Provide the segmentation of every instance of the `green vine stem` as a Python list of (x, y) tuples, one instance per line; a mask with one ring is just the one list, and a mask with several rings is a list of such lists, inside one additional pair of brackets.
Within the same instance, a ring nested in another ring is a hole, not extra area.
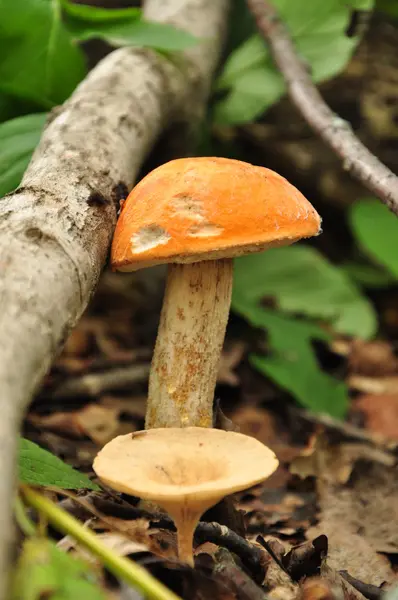
[(36, 526), (26, 513), (26, 509), (24, 504), (20, 496), (17, 496), (15, 500), (14, 507), (14, 514), (16, 522), (18, 526), (25, 536), (30, 537), (36, 535)]
[(155, 600), (182, 600), (177, 595), (152, 576), (147, 570), (127, 558), (119, 556), (100, 541), (94, 533), (86, 528), (77, 520), (41, 494), (29, 487), (21, 486), (22, 492), (27, 503), (45, 516), (52, 525), (62, 532), (71, 536), (97, 556), (110, 571), (145, 594), (148, 599)]

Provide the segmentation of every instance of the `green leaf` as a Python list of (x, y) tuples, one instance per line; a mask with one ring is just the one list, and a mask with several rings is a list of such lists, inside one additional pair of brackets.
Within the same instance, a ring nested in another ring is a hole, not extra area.
[(348, 261), (339, 267), (344, 270), (347, 275), (358, 284), (366, 288), (381, 288), (386, 287), (394, 283), (395, 279), (388, 271), (378, 266), (363, 262), (357, 261)]
[(378, 200), (374, 199), (365, 199), (353, 204), (350, 213), (350, 221), (353, 233), (361, 249), (377, 263), (383, 266), (396, 278), (398, 278), (398, 219), (389, 209)]
[(80, 597), (89, 600), (105, 600), (107, 596), (99, 586), (99, 577), (91, 565), (61, 550), (52, 542), (48, 539), (35, 537), (26, 539), (14, 573), (12, 585), (11, 600), (40, 600), (45, 598), (56, 600), (75, 600)]
[(336, 331), (361, 337), (369, 337), (374, 334), (377, 325), (375, 314), (371, 306), (344, 272), (332, 265), (310, 246), (290, 246), (235, 259), (235, 279), (232, 303), (233, 309), (244, 317), (253, 325), (267, 331), (270, 349), (270, 356), (255, 355), (250, 358), (253, 365), (283, 388), (287, 390), (304, 406), (314, 411), (325, 412), (338, 418), (344, 416), (348, 405), (348, 394), (345, 384), (322, 372), (312, 346), (312, 340), (328, 341), (330, 335), (315, 323), (297, 319), (265, 309), (261, 304), (267, 298), (275, 302), (280, 310), (286, 313), (304, 315), (313, 319), (321, 319), (331, 323)]
[(0, 125), (0, 197), (1, 197), (18, 186), (35, 148), (38, 143), (45, 123), (46, 117), (46, 113), (39, 113), (25, 116), (13, 119)]
[(239, 78), (247, 72), (248, 70), (259, 66), (264, 67), (264, 62), (269, 58), (269, 53), (261, 37), (257, 34), (252, 36), (239, 46), (237, 50), (232, 53), (228, 59), (221, 74), (218, 79), (216, 89), (221, 90), (230, 87), (239, 82)]
[(270, 349), (270, 356), (251, 355), (250, 360), (254, 367), (274, 381), (277, 385), (291, 393), (294, 398), (303, 406), (315, 412), (327, 413), (337, 418), (343, 418), (348, 408), (348, 392), (344, 382), (338, 381), (322, 371), (317, 362), (312, 345), (312, 339), (327, 341), (331, 338), (325, 331), (315, 324), (298, 321), (263, 308), (256, 301), (248, 302), (241, 297), (234, 295), (233, 302), (233, 309), (247, 319), (254, 326), (267, 330)]
[(179, 51), (198, 43), (198, 39), (189, 33), (175, 28), (167, 24), (146, 21), (141, 19), (142, 12), (140, 8), (110, 9), (101, 8), (80, 4), (72, 3), (68, 0), (60, 0), (66, 16), (66, 24), (69, 30), (77, 40), (83, 41), (95, 38), (103, 39), (112, 45), (119, 46), (126, 45), (144, 47), (150, 47), (165, 51)]
[(110, 9), (82, 4), (77, 4), (68, 0), (60, 0), (62, 8), (67, 16), (70, 16), (77, 20), (87, 23), (99, 24), (126, 21), (130, 21), (138, 19), (141, 17), (142, 12), (140, 8), (132, 7), (116, 9)]
[(0, 124), (6, 121), (14, 118), (32, 113), (40, 112), (40, 108), (37, 104), (14, 97), (0, 92)]
[(19, 450), (19, 478), (22, 483), (39, 486), (54, 486), (65, 489), (79, 489), (83, 488), (95, 490), (99, 489), (97, 485), (90, 481), (88, 477), (80, 473), (46, 450), (26, 439), (21, 439)]
[(235, 264), (235, 280), (234, 295), (240, 302), (259, 303), (265, 297), (272, 297), (279, 308), (286, 313), (299, 314), (329, 322), (337, 332), (369, 339), (375, 334), (377, 327), (376, 315), (370, 303), (343, 271), (329, 263), (320, 253), (311, 247), (302, 245), (278, 248), (236, 259)]
[[(358, 42), (358, 37), (347, 37), (345, 33), (348, 27), (353, 7), (339, 0), (309, 0), (305, 2), (293, 2), (289, 0), (272, 0), (287, 27), (296, 45), (298, 52), (310, 65), (313, 81), (319, 82), (334, 76), (344, 68)], [(214, 111), (214, 119), (218, 124), (240, 124), (251, 121), (261, 114), (282, 96), (286, 87), (275, 77), (276, 71), (265, 43), (259, 35), (255, 34), (238, 47), (228, 58), (216, 86), (217, 90), (228, 90), (227, 96), (220, 100)], [(259, 92), (256, 109), (246, 109), (242, 89), (241, 78), (247, 78), (250, 71), (251, 83), (247, 91), (248, 103), (253, 106), (252, 98), (255, 78), (260, 78), (260, 66), (269, 78), (267, 95), (262, 96)], [(241, 87), (239, 103), (243, 110), (239, 111), (236, 96), (236, 87)], [(368, 7), (373, 5), (372, 0), (362, 0)]]
[(0, 0), (0, 47), (8, 49), (0, 54), (0, 91), (13, 96), (34, 102), (45, 108), (49, 108), (56, 104), (61, 103), (68, 97), (86, 73), (83, 53), (73, 40), (61, 20), (61, 9), (58, 0)]
[(269, 106), (281, 98), (284, 92), (284, 86), (283, 79), (279, 72), (267, 67), (259, 66), (246, 71), (239, 79), (228, 96), (222, 99), (214, 106), (213, 117), (218, 124), (228, 124), (233, 123), (236, 125), (246, 123), (255, 119), (263, 113), (265, 104)]
[(398, 18), (398, 4), (397, 0), (377, 0), (376, 5), (377, 10), (386, 13), (395, 19)]
[(227, 31), (227, 38), (225, 46), (225, 51), (227, 55), (229, 54), (247, 39), (255, 30), (255, 22), (253, 16), (249, 10), (248, 11), (246, 0), (235, 0), (230, 7)]
[(180, 51), (197, 44), (200, 40), (191, 34), (167, 24), (144, 21), (136, 18), (112, 23), (97, 21), (92, 23), (69, 18), (67, 21), (67, 26), (72, 35), (79, 41), (83, 41), (96, 38), (103, 39), (115, 46), (125, 46), (149, 47), (164, 51)]

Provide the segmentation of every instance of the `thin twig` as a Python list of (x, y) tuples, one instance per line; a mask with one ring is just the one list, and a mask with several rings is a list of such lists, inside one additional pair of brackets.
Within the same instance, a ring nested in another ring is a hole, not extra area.
[(334, 431), (347, 439), (357, 440), (368, 444), (373, 445), (387, 453), (395, 453), (398, 444), (393, 440), (390, 440), (381, 436), (360, 428), (353, 424), (336, 419), (329, 415), (321, 413), (312, 413), (306, 410), (294, 407), (292, 411), (292, 418), (301, 417), (306, 421), (316, 425), (320, 425), (330, 431)]
[(217, 580), (221, 577), (229, 587), (233, 587), (233, 597), (237, 597), (242, 600), (267, 600), (268, 596), (265, 594), (264, 589), (255, 583), (248, 575), (245, 571), (243, 571), (235, 561), (233, 557), (224, 547), (217, 552), (216, 557), (217, 561), (213, 573)]
[(257, 583), (261, 583), (264, 579), (265, 574), (264, 555), (261, 549), (252, 544), (227, 527), (214, 522), (210, 523), (200, 522), (197, 527), (195, 533), (195, 541), (200, 544), (207, 542), (211, 542), (227, 549), (237, 555), (240, 559), (242, 563), (251, 574), (253, 578)]
[(95, 397), (106, 392), (126, 389), (135, 384), (144, 382), (148, 379), (150, 364), (135, 364), (106, 371), (99, 373), (92, 373), (67, 380), (58, 386), (51, 394), (52, 399), (61, 399), (75, 398), (79, 396), (84, 396)]
[(349, 583), (364, 596), (369, 600), (379, 600), (383, 597), (384, 591), (383, 589), (371, 584), (366, 583), (359, 580), (350, 575), (346, 570), (340, 570), (339, 573), (343, 579), (344, 579)]
[(344, 169), (359, 180), (362, 184), (370, 190), (398, 216), (398, 177), (374, 156), (360, 141), (354, 133), (350, 125), (330, 109), (323, 99), (313, 83), (306, 63), (300, 58), (288, 32), (271, 3), (265, 0), (247, 0), (247, 4), (255, 19), (259, 31), (267, 42), (274, 60), (285, 80), (290, 98), (307, 122), (342, 160)]

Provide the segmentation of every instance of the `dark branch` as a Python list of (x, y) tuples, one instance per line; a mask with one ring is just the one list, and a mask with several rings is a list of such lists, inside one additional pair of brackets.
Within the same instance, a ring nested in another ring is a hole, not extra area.
[(365, 583), (353, 577), (347, 572), (347, 571), (343, 570), (338, 572), (342, 577), (356, 589), (366, 598), (369, 600), (381, 600), (384, 594), (384, 590), (374, 585)]
[(323, 99), (312, 81), (306, 64), (299, 56), (288, 32), (271, 3), (266, 0), (247, 0), (247, 5), (255, 18), (259, 31), (267, 42), (274, 60), (285, 80), (290, 98), (307, 122), (313, 129), (342, 160), (344, 169), (359, 180), (362, 184), (370, 190), (398, 216), (398, 177), (374, 156), (360, 141), (354, 133), (350, 125), (330, 109)]
[(261, 549), (246, 540), (227, 527), (214, 522), (210, 523), (200, 522), (197, 527), (195, 533), (195, 543), (200, 544), (207, 542), (211, 542), (227, 549), (237, 555), (243, 564), (257, 583), (261, 583), (264, 579), (266, 568), (264, 561), (264, 554)]

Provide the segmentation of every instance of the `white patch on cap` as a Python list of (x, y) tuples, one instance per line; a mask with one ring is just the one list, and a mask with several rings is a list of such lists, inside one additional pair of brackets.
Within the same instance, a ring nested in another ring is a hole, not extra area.
[(212, 237), (220, 235), (224, 229), (217, 225), (208, 222), (204, 222), (192, 226), (188, 231), (188, 235), (191, 237)]
[(142, 228), (131, 237), (132, 254), (139, 254), (167, 243), (171, 237), (168, 232), (161, 227), (155, 224), (151, 224)]
[(192, 223), (187, 232), (187, 236), (198, 238), (215, 237), (220, 235), (224, 230), (223, 228), (208, 221), (204, 213), (202, 201), (200, 199), (192, 197), (189, 195), (181, 194), (173, 198), (172, 203), (175, 211), (178, 216), (190, 220)]
[(203, 220), (203, 208), (202, 203), (200, 199), (194, 198), (188, 195), (181, 194), (174, 197), (171, 201), (173, 207), (175, 211), (179, 217), (191, 219), (195, 221), (198, 220)]

